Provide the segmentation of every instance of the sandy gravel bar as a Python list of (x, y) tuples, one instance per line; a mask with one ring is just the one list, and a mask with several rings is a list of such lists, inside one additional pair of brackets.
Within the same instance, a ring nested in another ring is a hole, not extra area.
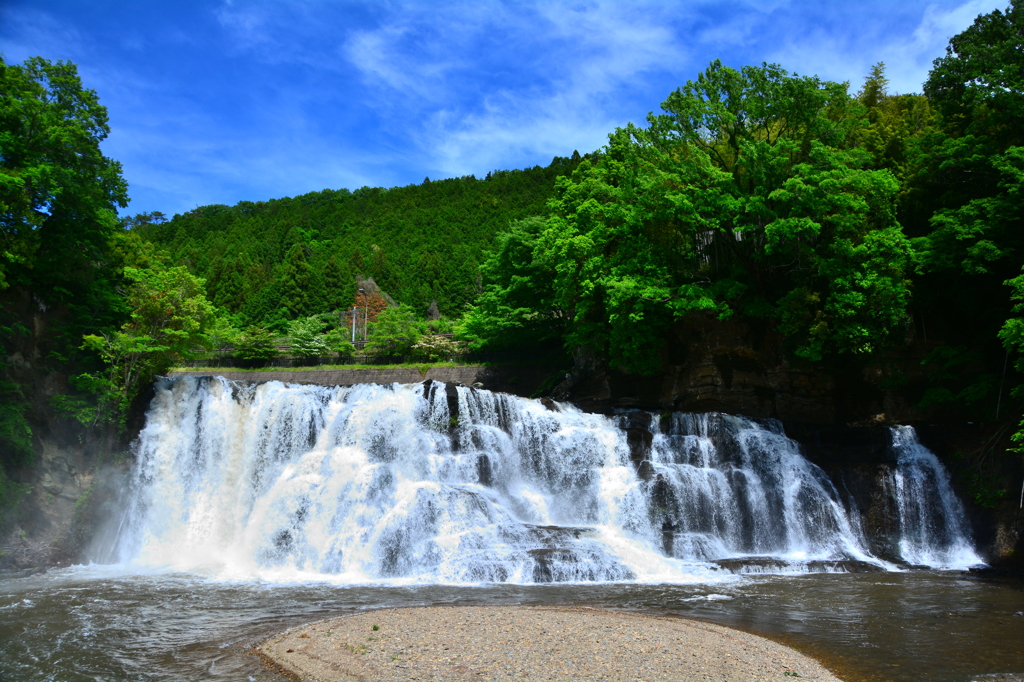
[(432, 607), (377, 610), (305, 625), (272, 637), (262, 645), (261, 651), (305, 682), (400, 680), (638, 680), (742, 682), (794, 679), (839, 682), (837, 678), (815, 661), (771, 640), (720, 626), (695, 621), (585, 608), (514, 607)]

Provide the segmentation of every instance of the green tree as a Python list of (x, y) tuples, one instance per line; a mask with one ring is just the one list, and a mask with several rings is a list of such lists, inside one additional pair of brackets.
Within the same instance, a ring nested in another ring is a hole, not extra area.
[(123, 420), (131, 403), (145, 386), (176, 363), (196, 356), (212, 346), (208, 333), (216, 326), (216, 310), (206, 298), (203, 280), (192, 275), (182, 266), (167, 268), (160, 267), (146, 270), (126, 267), (125, 275), (132, 283), (126, 295), (132, 318), (113, 334), (85, 335), (83, 347), (97, 352), (107, 364), (107, 371), (102, 373), (84, 373), (77, 378), (77, 383), (97, 393), (101, 397), (97, 419), (105, 417)]
[(323, 332), (325, 324), (318, 316), (311, 316), (292, 321), (289, 325), (289, 339), (292, 355), (303, 358), (317, 358), (327, 355), (329, 351)]
[[(550, 310), (564, 314), (567, 346), (591, 348), (628, 371), (651, 372), (659, 365), (656, 353), (673, 319), (702, 310), (726, 317), (734, 312), (776, 319), (800, 355), (817, 360), (831, 353), (868, 353), (902, 324), (909, 295), (910, 246), (895, 218), (896, 181), (890, 171), (870, 169), (870, 155), (854, 147), (855, 132), (864, 125), (864, 108), (847, 94), (845, 85), (791, 75), (774, 64), (735, 70), (716, 63), (667, 98), (661, 115), (649, 115), (646, 129), (630, 125), (613, 133), (603, 155), (597, 161), (584, 160), (571, 177), (558, 179), (552, 215), (538, 241), (531, 261), (553, 276)], [(545, 298), (544, 286), (536, 286), (538, 300)], [(540, 310), (518, 313), (526, 320)], [(503, 288), (513, 291), (511, 278)]]
[(109, 135), (106, 112), (95, 91), (83, 88), (74, 63), (52, 62), (34, 56), (20, 65), (7, 64), (0, 58), (0, 241), (0, 290), (13, 282), (29, 286), (48, 297), (71, 298), (73, 287), (91, 284), (97, 260), (102, 262), (112, 235), (120, 228), (115, 207), (128, 205), (127, 188), (118, 163), (102, 155), (99, 144)]
[(412, 352), (427, 356), (429, 360), (434, 361), (440, 358), (453, 355), (459, 352), (460, 347), (458, 342), (450, 338), (444, 336), (429, 334), (423, 335), (411, 348)]
[(323, 299), (322, 312), (331, 312), (351, 307), (354, 295), (354, 280), (351, 274), (342, 268), (336, 257), (332, 255), (324, 265), (320, 279), (323, 283), (324, 294)]
[(914, 221), (913, 242), (922, 271), (914, 304), (932, 337), (949, 344), (948, 354), (959, 348), (978, 358), (971, 369), (965, 368), (953, 379), (937, 374), (929, 396), (946, 395), (948, 406), (961, 412), (969, 407), (961, 396), (970, 396), (977, 407), (973, 419), (990, 419), (1001, 406), (1001, 378), (1011, 344), (1001, 347), (996, 336), (1005, 328), (1013, 306), (1005, 282), (1015, 280), (1024, 261), (1021, 199), (1024, 181), (1024, 4), (1013, 1), (1008, 9), (978, 16), (971, 26), (952, 38), (944, 56), (936, 60), (923, 89), (940, 118), (935, 130), (919, 139), (919, 168), (910, 181), (908, 195), (914, 197), (924, 221)]
[(378, 314), (370, 329), (369, 343), (366, 349), (371, 353), (381, 355), (411, 355), (413, 346), (417, 343), (424, 332), (425, 323), (417, 319), (410, 307), (400, 305), (388, 307)]
[(936, 60), (923, 90), (942, 115), (942, 132), (930, 139), (932, 193), (938, 196), (931, 231), (915, 244), (922, 253), (924, 265), (929, 271), (959, 270), (969, 275), (993, 274), (992, 283), (997, 287), (1014, 275), (1024, 257), (1024, 235), (1019, 228), (1022, 215), (1019, 202), (1024, 167), (1024, 39), (1024, 4), (1014, 0), (1005, 12), (997, 10), (978, 17), (971, 27), (952, 38), (945, 56)]
[(331, 329), (326, 335), (324, 339), (329, 351), (336, 354), (340, 358), (344, 358), (351, 357), (355, 352), (355, 348), (350, 339), (350, 331), (344, 328)]
[(265, 328), (258, 326), (251, 326), (236, 340), (234, 351), (234, 356), (242, 360), (259, 361), (265, 362), (278, 357), (279, 353), (276, 336)]
[(980, 135), (993, 138), (1001, 148), (1024, 144), (1024, 133), (1019, 124), (1024, 117), (1024, 51), (1024, 2), (1012, 0), (1005, 11), (998, 10), (978, 16), (970, 27), (950, 39), (945, 56), (936, 59), (924, 87), (925, 93), (942, 114), (945, 127), (955, 136)]
[[(33, 57), (20, 64), (7, 64), (0, 55), (0, 293), (0, 358), (13, 354), (30, 321), (9, 302), (20, 297), (38, 302), (46, 326), (36, 330), (34, 345), (46, 354), (32, 363), (35, 372), (77, 373), (96, 359), (77, 352), (84, 332), (120, 324), (126, 315), (118, 269), (119, 254), (110, 250), (111, 242), (122, 231), (115, 209), (128, 203), (127, 190), (119, 164), (103, 155), (99, 145), (108, 135), (107, 113), (95, 91), (83, 87), (74, 64)], [(25, 383), (26, 375), (0, 360), (0, 523), (4, 507), (16, 502), (26, 490), (7, 479), (5, 468), (33, 462), (32, 433), (29, 419), (39, 388)], [(68, 396), (53, 396), (51, 400), (58, 401)]]
[(542, 260), (537, 249), (538, 239), (546, 226), (545, 218), (539, 216), (512, 222), (508, 229), (497, 235), (495, 248), (480, 268), (483, 284), (483, 290), (476, 302), (467, 312), (459, 326), (459, 335), (470, 342), (470, 346), (476, 349), (484, 347), (495, 348), (528, 346), (554, 338), (560, 338), (565, 331), (565, 312), (556, 305), (554, 288), (555, 270), (552, 263)]
[(310, 296), (310, 287), (312, 276), (312, 271), (305, 257), (304, 248), (301, 244), (296, 243), (289, 249), (282, 271), (280, 279), (282, 296), (282, 304), (293, 318), (308, 315), (312, 304)]

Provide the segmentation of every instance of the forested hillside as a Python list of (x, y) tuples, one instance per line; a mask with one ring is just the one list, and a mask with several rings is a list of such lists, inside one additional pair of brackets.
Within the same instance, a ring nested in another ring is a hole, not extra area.
[(456, 316), (475, 300), (479, 290), (478, 268), (484, 251), (491, 247), (497, 234), (515, 220), (545, 213), (557, 176), (572, 171), (580, 161), (578, 153), (571, 158), (556, 157), (547, 168), (492, 172), (481, 181), (471, 176), (390, 189), (326, 190), (278, 200), (201, 207), (165, 222), (154, 222), (152, 215), (137, 218), (135, 230), (170, 255), (173, 262), (187, 265), (193, 273), (206, 279), (211, 301), (240, 317), (240, 322), (282, 329), (289, 319), (351, 307), (356, 290), (354, 279), (372, 277), (386, 293), (423, 316), (433, 301), (443, 315)]

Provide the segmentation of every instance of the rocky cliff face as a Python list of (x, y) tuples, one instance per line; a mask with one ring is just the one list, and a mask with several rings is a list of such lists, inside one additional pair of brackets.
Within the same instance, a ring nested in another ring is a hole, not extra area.
[[(585, 410), (609, 414), (626, 410), (702, 412), (714, 411), (782, 421), (787, 434), (802, 444), (806, 456), (843, 484), (860, 509), (865, 530), (872, 539), (872, 550), (885, 557), (887, 538), (893, 537), (891, 496), (883, 489), (893, 466), (886, 424), (915, 424), (922, 442), (948, 464), (955, 464), (962, 454), (977, 450), (989, 436), (981, 426), (959, 419), (941, 418), (916, 407), (927, 385), (927, 368), (921, 363), (935, 345), (908, 336), (903, 347), (869, 363), (838, 363), (827, 366), (802, 362), (787, 352), (787, 339), (766, 324), (756, 320), (733, 319), (722, 321), (711, 316), (691, 315), (674, 326), (669, 343), (661, 350), (661, 370), (652, 376), (640, 376), (610, 369), (582, 349), (571, 372), (552, 392), (554, 399), (572, 402)], [(1021, 520), (1015, 499), (990, 509), (975, 504), (962, 476), (954, 476), (954, 486), (966, 506), (980, 551), (991, 558), (1023, 551)], [(1020, 476), (1009, 475), (1005, 482), (1020, 487)], [(634, 434), (634, 440), (641, 442), (643, 434)]]
[(869, 421), (912, 422), (923, 416), (906, 397), (907, 391), (883, 390), (884, 380), (897, 372), (910, 387), (924, 378), (920, 363), (930, 348), (925, 344), (909, 341), (905, 348), (868, 366), (836, 363), (828, 367), (801, 361), (786, 352), (786, 338), (762, 321), (736, 318), (723, 321), (709, 315), (691, 315), (675, 324), (668, 344), (663, 349), (651, 349), (661, 354), (662, 369), (654, 375), (645, 377), (613, 370), (596, 362), (585, 350), (577, 355), (576, 367), (554, 391), (553, 398), (571, 401), (585, 410), (606, 413), (629, 408), (694, 412), (716, 411), (811, 424), (836, 424)]
[(36, 437), (37, 462), (17, 473), (17, 481), (28, 489), (18, 508), (8, 514), (5, 531), (0, 538), (0, 570), (36, 570), (41, 567), (77, 563), (97, 558), (90, 553), (96, 532), (115, 511), (127, 476), (127, 468), (123, 459), (108, 454), (113, 448), (97, 442), (77, 443), (46, 434)]
[(65, 311), (47, 305), (24, 290), (13, 288), (3, 292), (0, 304), (7, 322), (17, 330), (8, 337), (3, 378), (19, 385), (25, 404), (25, 416), (33, 432), (32, 441), (34, 456), (30, 464), (9, 470), (10, 477), (24, 492), (15, 509), (7, 510), (0, 525), (0, 569), (32, 569), (42, 566), (81, 561), (99, 519), (111, 506), (119, 491), (119, 481), (125, 468), (116, 463), (124, 458), (126, 443), (113, 429), (104, 427), (88, 429), (56, 412), (50, 400), (55, 396), (69, 393), (67, 372), (50, 360), (54, 340), (68, 321)]

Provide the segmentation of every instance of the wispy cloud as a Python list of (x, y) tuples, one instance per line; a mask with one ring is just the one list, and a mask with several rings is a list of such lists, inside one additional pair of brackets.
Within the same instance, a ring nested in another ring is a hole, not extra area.
[(630, 108), (616, 102), (614, 94), (626, 90), (645, 90), (645, 75), (652, 71), (662, 72), (685, 61), (686, 49), (671, 25), (679, 19), (679, 11), (661, 3), (625, 6), (617, 2), (571, 5), (563, 3), (475, 4), (471, 12), (462, 4), (424, 13), (397, 6), (375, 27), (353, 33), (346, 43), (346, 54), (362, 75), (369, 95), (381, 110), (393, 111), (398, 105), (409, 118), (409, 138), (425, 162), (443, 174), (457, 175), (486, 172), (506, 163), (547, 161), (556, 154), (567, 154), (575, 147), (587, 152), (603, 144), (610, 129), (627, 122), (622, 114)]
[[(849, 81), (854, 90), (859, 88), (874, 63), (885, 62), (891, 90), (902, 93), (920, 92), (934, 59), (943, 55), (949, 39), (971, 24), (976, 16), (1006, 6), (995, 0), (969, 0), (962, 3), (944, 7), (935, 4), (921, 5), (905, 5), (894, 11), (878, 3), (848, 4), (841, 13), (856, 30), (839, 31), (833, 26), (805, 26), (798, 36), (789, 36), (771, 55), (771, 60), (807, 73), (815, 73), (830, 80)], [(898, 14), (900, 22), (885, 21), (885, 17)]]
[(83, 6), (58, 0), (8, 0), (0, 3), (0, 44), (9, 62), (34, 54), (77, 61), (86, 86), (96, 89), (110, 112), (113, 133), (103, 149), (123, 162), (134, 200), (131, 210), (178, 212), (206, 203), (232, 203), (335, 187), (384, 186), (547, 163), (553, 156), (594, 150), (607, 142), (607, 133), (629, 121), (639, 122), (673, 90), (718, 58), (733, 66), (774, 60), (792, 71), (848, 82), (857, 89), (873, 63), (885, 60), (893, 89), (918, 92), (934, 58), (941, 56), (949, 37), (967, 27), (976, 15), (1000, 7), (1000, 0), (872, 0), (824, 5), (810, 0), (567, 1), (458, 0), (428, 4), (412, 0), (369, 2), (305, 0), (241, 0), (213, 5), (196, 1), (173, 5), (125, 2), (114, 23)]

